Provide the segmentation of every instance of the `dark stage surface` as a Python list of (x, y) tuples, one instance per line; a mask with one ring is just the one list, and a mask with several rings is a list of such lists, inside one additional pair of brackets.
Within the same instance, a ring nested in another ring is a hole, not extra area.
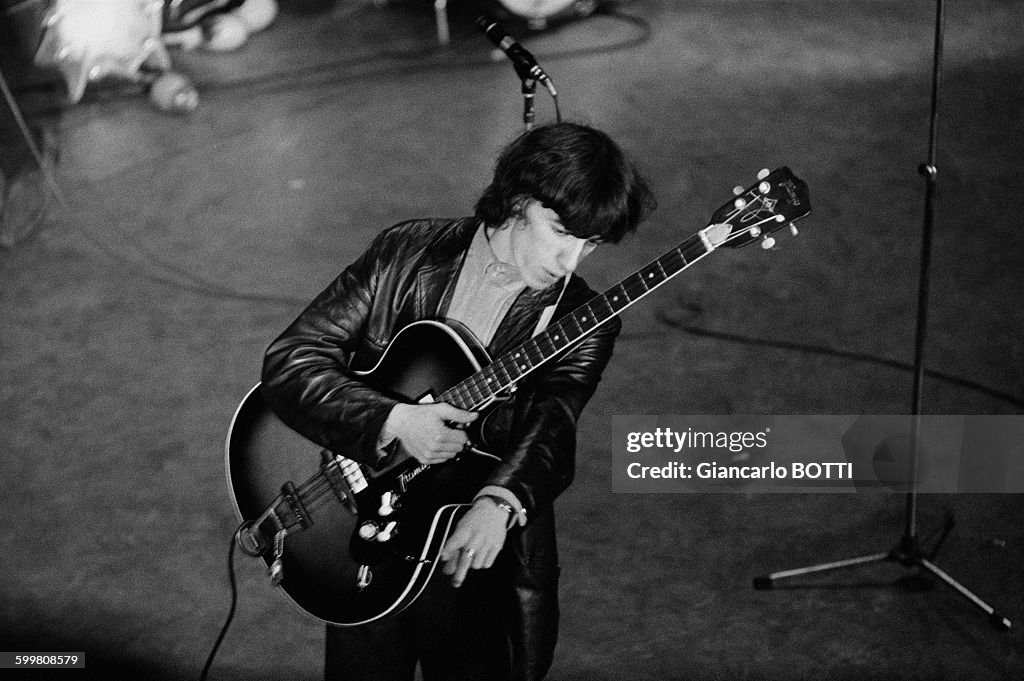
[[(1024, 497), (1017, 495), (921, 495), (919, 521), (923, 540), (936, 536), (950, 513), (957, 520), (937, 563), (1015, 622), (1011, 633), (994, 631), (981, 611), (942, 583), (920, 593), (896, 583), (908, 571), (890, 562), (786, 582), (774, 591), (754, 591), (750, 580), (765, 572), (889, 550), (903, 531), (904, 497), (896, 494), (611, 494), (611, 417), (622, 414), (909, 414), (924, 184), (916, 166), (926, 159), (935, 4), (931, 2), (746, 1), (650, 2), (610, 4), (603, 13), (538, 34), (519, 33), (558, 86), (564, 118), (593, 123), (621, 141), (651, 177), (661, 205), (639, 236), (595, 254), (580, 271), (599, 291), (680, 242), (761, 168), (788, 165), (810, 184), (814, 213), (774, 249), (717, 252), (626, 313), (617, 353), (581, 425), (576, 483), (558, 502), (562, 572), (562, 629), (551, 681), (691, 679), (1024, 679)], [(224, 481), (222, 443), (234, 407), (257, 378), (263, 349), (309, 300), (383, 228), (406, 217), (466, 215), (486, 182), (495, 151), (522, 127), (519, 81), (472, 26), (476, 2), (453, 0), (451, 46), (437, 47), (430, 2), (283, 2), (277, 23), (232, 54), (172, 53), (176, 67), (198, 82), (202, 103), (191, 117), (160, 113), (137, 91), (93, 89), (60, 116), (56, 177), (68, 199), (30, 238), (0, 253), (1, 529), (0, 650), (86, 651), (88, 668), (60, 678), (196, 679), (228, 609), (226, 553), (235, 522)], [(1024, 410), (1021, 209), (1024, 97), (1024, 6), (1016, 0), (947, 1), (946, 56), (939, 132), (938, 193), (923, 411), (930, 414), (1021, 414)], [(239, 558), (239, 608), (211, 679), (319, 679), (322, 666), (323, 626), (299, 613), (267, 584), (261, 563)], [(549, 96), (537, 97), (538, 121), (554, 118)]]

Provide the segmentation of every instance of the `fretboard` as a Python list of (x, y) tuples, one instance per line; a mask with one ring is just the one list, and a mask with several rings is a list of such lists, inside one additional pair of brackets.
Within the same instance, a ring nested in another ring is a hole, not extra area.
[(479, 410), (488, 405), (498, 396), (553, 357), (589, 336), (601, 325), (709, 253), (714, 248), (698, 233), (610, 288), (548, 326), (545, 330), (501, 355), (490, 364), (442, 393), (438, 400), (469, 411)]

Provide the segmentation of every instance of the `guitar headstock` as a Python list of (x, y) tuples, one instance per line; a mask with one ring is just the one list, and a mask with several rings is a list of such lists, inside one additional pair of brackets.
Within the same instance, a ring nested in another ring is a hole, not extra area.
[(758, 182), (744, 190), (737, 188), (734, 199), (720, 207), (713, 215), (703, 234), (715, 247), (722, 245), (737, 248), (761, 239), (763, 248), (772, 248), (775, 239), (769, 235), (787, 225), (795, 235), (796, 229), (793, 223), (811, 213), (808, 186), (784, 166), (769, 172), (763, 169), (758, 175)]

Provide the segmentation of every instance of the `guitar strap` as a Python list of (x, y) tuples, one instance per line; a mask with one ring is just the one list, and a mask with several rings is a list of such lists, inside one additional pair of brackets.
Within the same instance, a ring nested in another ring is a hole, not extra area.
[(563, 285), (558, 297), (554, 303), (543, 310), (538, 321), (538, 323), (532, 335), (534, 337), (543, 332), (552, 319), (553, 315), (565, 292), (572, 274), (570, 272), (564, 279)]

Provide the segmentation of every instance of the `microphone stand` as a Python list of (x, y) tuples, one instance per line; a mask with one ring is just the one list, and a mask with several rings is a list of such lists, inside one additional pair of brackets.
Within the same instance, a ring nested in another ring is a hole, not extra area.
[(907, 494), (904, 532), (898, 545), (889, 551), (800, 568), (776, 572), (757, 577), (752, 581), (755, 589), (770, 589), (781, 579), (883, 561), (896, 561), (908, 568), (917, 568), (919, 573), (912, 579), (906, 579), (905, 583), (923, 585), (929, 583), (924, 578), (924, 572), (929, 572), (954, 589), (988, 615), (989, 622), (997, 629), (1007, 631), (1011, 628), (1010, 620), (983, 601), (932, 562), (952, 526), (952, 521), (948, 522), (932, 551), (927, 555), (920, 545), (917, 535), (917, 487), (918, 459), (920, 452), (920, 423), (924, 364), (923, 360), (927, 322), (929, 273), (932, 235), (935, 211), (937, 169), (936, 164), (936, 144), (944, 26), (943, 11), (943, 0), (937, 0), (936, 16), (928, 158), (919, 168), (919, 173), (925, 177), (926, 185), (918, 296), (912, 407), (912, 431), (908, 466), (909, 472), (910, 490)]
[(531, 77), (522, 77), (522, 91), (524, 103), (524, 111), (523, 118), (525, 130), (528, 131), (533, 128), (535, 119), (534, 104), (536, 88), (536, 79)]

